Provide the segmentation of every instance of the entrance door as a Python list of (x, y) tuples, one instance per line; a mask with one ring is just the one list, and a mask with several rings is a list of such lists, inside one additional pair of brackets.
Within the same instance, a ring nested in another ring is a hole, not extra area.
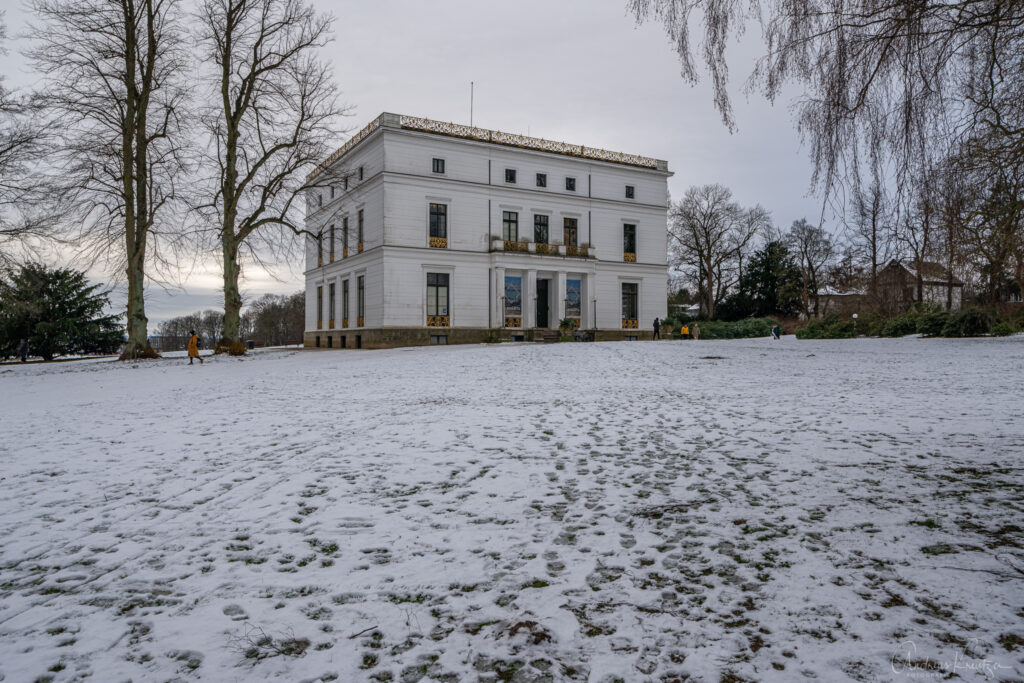
[(544, 279), (537, 279), (537, 296), (536, 327), (541, 328), (549, 328), (549, 284), (550, 280)]

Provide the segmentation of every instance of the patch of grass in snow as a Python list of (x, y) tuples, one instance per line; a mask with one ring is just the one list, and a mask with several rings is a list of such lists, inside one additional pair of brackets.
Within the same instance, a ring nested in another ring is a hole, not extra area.
[(540, 588), (549, 587), (550, 583), (542, 579), (532, 579), (534, 580), (525, 583), (521, 585), (521, 589), (534, 588)]
[(916, 525), (932, 529), (940, 528), (940, 526), (935, 520), (931, 519), (926, 519), (922, 520), (911, 520), (910, 523), (912, 525)]
[(946, 543), (940, 543), (922, 547), (921, 552), (927, 555), (934, 555), (953, 554), (958, 552), (958, 550), (952, 546)]
[(339, 548), (338, 544), (333, 541), (323, 541), (314, 537), (306, 542), (315, 550), (326, 555), (332, 555), (338, 552)]
[(409, 603), (422, 604), (432, 598), (433, 596), (427, 593), (417, 593), (413, 594), (407, 593), (400, 594), (396, 593), (389, 593), (386, 597), (391, 602), (397, 604)]
[(1008, 651), (1014, 651), (1019, 647), (1024, 647), (1024, 637), (1014, 633), (1007, 633), (1000, 635), (998, 641), (1001, 646)]

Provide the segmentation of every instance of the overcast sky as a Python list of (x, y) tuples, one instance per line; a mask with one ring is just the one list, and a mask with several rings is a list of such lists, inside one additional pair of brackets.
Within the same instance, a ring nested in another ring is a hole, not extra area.
[[(771, 106), (757, 95), (747, 101), (740, 90), (760, 46), (757, 32), (729, 55), (738, 130), (731, 134), (722, 124), (706, 81), (693, 88), (680, 79), (678, 59), (660, 23), (637, 25), (625, 8), (625, 0), (519, 0), (511, 4), (478, 0), (377, 0), (370, 2), (314, 0), (320, 9), (334, 14), (336, 40), (323, 51), (354, 114), (345, 123), (354, 132), (384, 111), (469, 124), (471, 80), (475, 83), (474, 125), (666, 159), (675, 175), (668, 182), (673, 199), (679, 199), (690, 185), (720, 183), (730, 188), (741, 205), (765, 205), (780, 228), (803, 216), (815, 223), (821, 212), (821, 199), (807, 195), (811, 167), (795, 133), (788, 99)], [(217, 272), (189, 274), (185, 291), (167, 292), (153, 286), (147, 293), (147, 311), (153, 327), (162, 319), (203, 308), (221, 307)], [(290, 293), (304, 286), (299, 259), (279, 267), (276, 280), (262, 273), (247, 273), (244, 289), (248, 300), (267, 292)], [(33, 80), (19, 51), (25, 42), (9, 41), (9, 52), (0, 61), (8, 85), (23, 85)], [(5, 12), (11, 35), (24, 31), (27, 10), (13, 6)]]

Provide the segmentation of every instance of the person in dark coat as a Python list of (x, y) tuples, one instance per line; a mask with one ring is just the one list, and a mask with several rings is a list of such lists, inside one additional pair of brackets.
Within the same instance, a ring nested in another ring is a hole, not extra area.
[(660, 320), (656, 317), (653, 323), (654, 334), (653, 339), (660, 339)]
[(28, 355), (29, 349), (29, 344), (27, 339), (23, 338), (20, 341), (18, 348), (18, 355), (20, 359), (21, 363), (26, 363)]
[(777, 322), (772, 325), (771, 331), (772, 337), (777, 340), (780, 339), (781, 333), (781, 329)]

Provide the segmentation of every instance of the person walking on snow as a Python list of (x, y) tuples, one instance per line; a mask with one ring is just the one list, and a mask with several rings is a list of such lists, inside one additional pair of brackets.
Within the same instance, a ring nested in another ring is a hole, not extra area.
[(699, 325), (695, 323), (691, 330), (692, 336), (694, 340), (699, 340), (700, 332)]
[(20, 341), (18, 348), (18, 355), (22, 364), (27, 362), (29, 346), (28, 340), (23, 337)]
[(660, 320), (656, 317), (653, 323), (654, 334), (653, 335), (653, 339), (660, 339)]
[(771, 333), (772, 337), (776, 340), (780, 339), (781, 335), (781, 331), (780, 327), (778, 323), (774, 323), (771, 329)]
[(191, 329), (188, 344), (189, 365), (193, 364), (194, 359), (198, 358), (201, 364), (203, 364), (203, 360), (199, 355), (199, 338), (195, 331)]

